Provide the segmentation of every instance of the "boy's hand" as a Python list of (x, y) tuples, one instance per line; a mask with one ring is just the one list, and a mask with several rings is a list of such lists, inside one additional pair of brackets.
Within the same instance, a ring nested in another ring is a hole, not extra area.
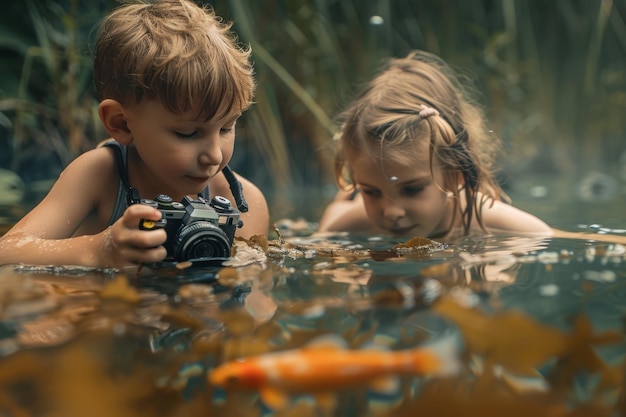
[(156, 262), (163, 260), (166, 256), (166, 249), (161, 245), (168, 239), (164, 229), (157, 229), (148, 231), (139, 229), (138, 225), (142, 219), (157, 221), (161, 219), (161, 212), (154, 208), (143, 204), (136, 204), (128, 207), (121, 218), (103, 232), (104, 237), (102, 258), (104, 264), (109, 264), (113, 266), (125, 266), (129, 264), (136, 264)]

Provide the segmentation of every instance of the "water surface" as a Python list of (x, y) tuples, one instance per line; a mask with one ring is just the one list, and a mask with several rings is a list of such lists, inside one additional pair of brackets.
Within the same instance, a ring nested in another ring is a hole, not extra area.
[[(515, 415), (525, 403), (524, 410), (545, 415), (596, 415), (620, 411), (624, 355), (623, 324), (626, 301), (624, 258), (626, 251), (623, 245), (584, 239), (536, 239), (507, 236), (468, 237), (452, 244), (425, 241), (411, 248), (394, 249), (399, 242), (388, 238), (343, 235), (313, 236), (304, 229), (283, 228), (283, 240), (272, 240), (266, 247), (237, 242), (237, 254), (225, 268), (194, 267), (179, 269), (171, 266), (118, 271), (65, 267), (4, 266), (0, 270), (0, 395), (0, 410), (11, 416), (131, 415), (135, 416), (216, 415), (412, 415), (418, 411), (457, 416), (460, 410), (479, 410), (484, 415)], [(309, 396), (295, 398), (288, 409), (271, 413), (254, 392), (229, 392), (209, 386), (207, 376), (215, 366), (232, 359), (303, 346), (322, 334), (339, 334), (354, 350), (381, 344), (389, 350), (411, 348), (448, 335), (457, 335), (464, 366), (462, 373), (446, 379), (403, 378), (396, 396), (380, 398), (364, 387), (337, 392), (334, 411), (321, 411)], [(529, 388), (523, 385), (519, 365), (535, 371)], [(545, 340), (563, 340), (564, 348), (552, 351)]]

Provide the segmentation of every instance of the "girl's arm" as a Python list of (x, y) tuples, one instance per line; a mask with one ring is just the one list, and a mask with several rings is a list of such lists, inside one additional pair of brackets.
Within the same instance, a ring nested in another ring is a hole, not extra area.
[(110, 181), (114, 179), (113, 159), (110, 151), (100, 148), (81, 155), (64, 170), (48, 194), (43, 200), (0, 239), (0, 264), (20, 263), (33, 264), (77, 265), (101, 267), (124, 266), (130, 263), (153, 262), (163, 259), (167, 253), (160, 245), (167, 238), (164, 230), (144, 231), (138, 229), (140, 218), (160, 219), (161, 215), (156, 209), (141, 205), (132, 206), (126, 212), (113, 226), (109, 227), (105, 224), (94, 234), (73, 237), (76, 231), (92, 216), (103, 217), (103, 213), (99, 213), (103, 202), (116, 197), (109, 195), (101, 195), (111, 189)]
[(551, 236), (553, 233), (553, 229), (540, 219), (533, 215), (506, 203), (499, 201), (495, 201), (492, 206), (492, 201), (488, 201), (483, 204), (482, 217), (483, 223), (488, 232), (505, 232), (525, 234), (540, 236)]
[(552, 228), (544, 222), (536, 217), (519, 209), (502, 202), (496, 202), (492, 208), (488, 208), (489, 204), (485, 205), (483, 219), (489, 231), (499, 231), (524, 234), (530, 234), (536, 236), (548, 236), (553, 238), (595, 240), (599, 242), (614, 243), (626, 245), (626, 236), (619, 235), (564, 231)]

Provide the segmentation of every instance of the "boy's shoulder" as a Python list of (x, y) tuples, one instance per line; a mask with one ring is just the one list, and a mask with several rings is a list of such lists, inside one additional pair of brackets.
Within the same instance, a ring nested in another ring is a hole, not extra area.
[(75, 166), (76, 167), (80, 167), (85, 169), (85, 174), (96, 173), (102, 176), (106, 171), (110, 171), (115, 168), (115, 157), (114, 150), (108, 147), (99, 145), (95, 148), (87, 151), (77, 156), (68, 166), (68, 168)]
[(108, 192), (110, 188), (115, 188), (119, 182), (113, 150), (106, 148), (99, 147), (85, 152), (75, 158), (62, 172), (57, 181), (57, 185), (62, 186), (65, 191), (72, 193), (77, 192), (84, 196), (90, 195), (97, 200), (100, 195)]
[[(241, 184), (244, 196), (248, 204), (249, 211), (241, 215), (244, 227), (238, 230), (237, 235), (244, 238), (249, 238), (254, 235), (267, 235), (269, 228), (269, 211), (266, 199), (263, 193), (259, 187), (249, 180), (236, 173), (234, 173)], [(211, 196), (220, 195), (229, 199), (234, 206), (237, 204), (233, 197), (229, 184), (224, 175), (217, 175), (210, 181), (210, 190)]]
[[(210, 186), (210, 191), (212, 196), (217, 195), (226, 196), (230, 197), (232, 193), (230, 189), (230, 185), (228, 181), (224, 175), (217, 175), (211, 179)], [(249, 193), (257, 195), (258, 194), (263, 194), (259, 187), (251, 181), (237, 173), (235, 173), (236, 178), (238, 179), (242, 186), (244, 190), (244, 195), (247, 199)]]

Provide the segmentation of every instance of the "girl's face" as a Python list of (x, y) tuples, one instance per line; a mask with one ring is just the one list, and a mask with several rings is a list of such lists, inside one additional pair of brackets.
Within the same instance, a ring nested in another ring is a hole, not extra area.
[(127, 112), (127, 125), (132, 134), (132, 141), (140, 159), (134, 172), (141, 177), (139, 179), (149, 191), (156, 190), (160, 193), (168, 194), (177, 201), (186, 195), (197, 195), (207, 184), (231, 159), (234, 147), (235, 131), (235, 123), (240, 114), (235, 114), (219, 120), (198, 120), (187, 114), (180, 115), (171, 113), (157, 101), (144, 101)]
[(396, 158), (382, 162), (375, 154), (357, 154), (352, 156), (349, 161), (355, 184), (362, 194), (366, 212), (371, 222), (386, 233), (398, 236), (413, 236), (428, 237), (446, 233), (450, 229), (454, 205), (446, 192), (442, 191), (443, 185), (442, 170), (436, 163), (433, 167), (433, 175), (431, 175), (428, 158), (428, 152), (408, 152), (402, 155), (402, 159)]

